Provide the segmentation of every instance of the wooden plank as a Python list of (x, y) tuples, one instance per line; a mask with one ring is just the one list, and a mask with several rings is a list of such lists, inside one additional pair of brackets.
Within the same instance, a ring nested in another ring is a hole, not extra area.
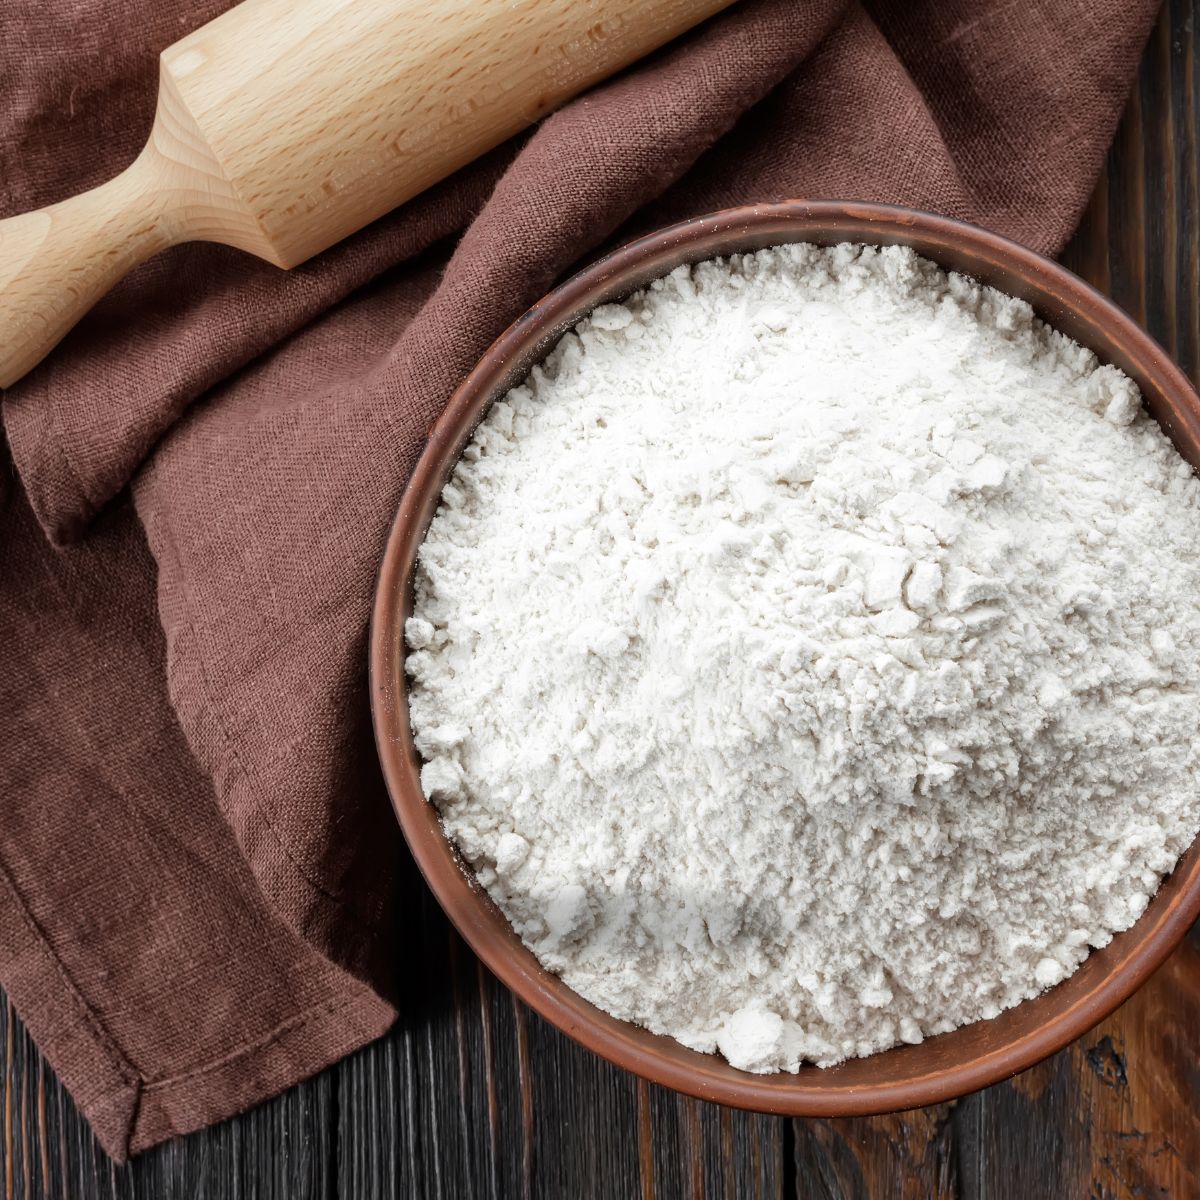
[(954, 1128), (951, 1122), (952, 1104), (875, 1118), (795, 1122), (794, 1145), (797, 1197), (823, 1197), (866, 1196), (902, 1200), (950, 1200), (960, 1194)]
[(521, 1150), (530, 1140), (525, 1136), (518, 1042), (519, 1025), (510, 995), (477, 965), (422, 885), (410, 897), (414, 920), (401, 961), (420, 965), (406, 981), (401, 1001), (401, 1017), (391, 1035), (334, 1068), (339, 1081), (338, 1144), (338, 1195), (364, 1198), (387, 1197), (441, 1198), (518, 1196), (525, 1192)]
[(3, 1038), (4, 1183), (6, 1200), (25, 1200), (46, 1196), (116, 1197), (129, 1194), (128, 1190), (120, 1190), (112, 1169), (72, 1102), (45, 1068), (30, 1038), (17, 1020), (10, 1004), (5, 1001), (5, 1012), (0, 1034)]

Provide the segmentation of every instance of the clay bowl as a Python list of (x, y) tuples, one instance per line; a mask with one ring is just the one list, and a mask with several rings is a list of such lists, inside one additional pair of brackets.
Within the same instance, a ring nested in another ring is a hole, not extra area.
[(433, 430), (401, 502), (381, 566), (370, 637), (370, 689), (377, 746), (395, 810), (417, 863), (441, 905), (473, 950), (504, 983), (552, 1024), (597, 1054), (647, 1079), (709, 1101), (780, 1114), (814, 1116), (872, 1114), (945, 1101), (1011, 1076), (1065, 1046), (1111, 1013), (1164, 961), (1200, 912), (1200, 852), (1194, 844), (1133, 927), (1093, 954), (1075, 974), (1052, 990), (984, 1022), (829, 1069), (806, 1067), (796, 1074), (752, 1075), (601, 1012), (540, 967), (456, 855), (419, 787), (419, 760), (409, 732), (402, 625), (410, 610), (413, 563), (443, 485), (484, 411), (542, 358), (562, 332), (595, 306), (624, 296), (682, 263), (785, 242), (905, 244), (938, 263), (1028, 300), (1042, 317), (1136, 379), (1150, 411), (1192, 465), (1200, 464), (1200, 398), (1160, 347), (1115, 306), (1061, 266), (990, 232), (931, 214), (863, 203), (795, 202), (735, 209), (685, 222), (638, 239), (583, 270), (530, 309), (497, 340), (458, 389)]

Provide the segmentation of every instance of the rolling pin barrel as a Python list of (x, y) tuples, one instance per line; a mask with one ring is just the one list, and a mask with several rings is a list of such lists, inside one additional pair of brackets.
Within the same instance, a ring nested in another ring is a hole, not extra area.
[(351, 234), (531, 123), (567, 99), (729, 5), (729, 0), (446, 0), (247, 0), (162, 52), (158, 111), (145, 151), (130, 168), (105, 185), (51, 207), (0, 221), (0, 388), (9, 386), (39, 362), (94, 302), (132, 267), (170, 244), (206, 239), (235, 246), (283, 267), (293, 266)]

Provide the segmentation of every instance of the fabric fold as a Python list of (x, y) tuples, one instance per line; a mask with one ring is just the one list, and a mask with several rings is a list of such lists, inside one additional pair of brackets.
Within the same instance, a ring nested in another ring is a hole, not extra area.
[(127, 505), (96, 529), (86, 544), (58, 553), (46, 542), (20, 492), (11, 492), (0, 511), (0, 711), (4, 718), (4, 820), (0, 824), (0, 978), (26, 1023), (113, 1157), (231, 1114), (382, 1034), (394, 1018), (394, 1006), (380, 995), (385, 976), (368, 983), (338, 968), (286, 925), (265, 899), (218, 810), (210, 781), (195, 765), (167, 699), (163, 637), (154, 615), (154, 567), (141, 528)]

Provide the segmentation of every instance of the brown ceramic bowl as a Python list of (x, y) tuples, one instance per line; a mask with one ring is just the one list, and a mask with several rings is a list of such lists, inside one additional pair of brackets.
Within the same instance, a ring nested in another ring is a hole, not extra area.
[(1011, 1076), (1071, 1042), (1112, 1012), (1164, 961), (1200, 912), (1200, 850), (1193, 844), (1134, 926), (1090, 957), (1067, 981), (995, 1018), (829, 1069), (806, 1067), (794, 1074), (753, 1075), (601, 1012), (539, 966), (449, 844), (419, 785), (419, 759), (409, 731), (402, 628), (410, 609), (413, 564), (444, 483), (484, 412), (546, 354), (559, 335), (595, 306), (624, 296), (682, 263), (786, 242), (905, 244), (932, 260), (1029, 301), (1043, 318), (1137, 380), (1150, 411), (1192, 465), (1200, 464), (1200, 398), (1160, 347), (1119, 309), (1063, 267), (992, 233), (932, 214), (864, 203), (795, 202), (735, 209), (685, 222), (633, 241), (574, 276), (523, 315), (492, 346), (457, 391), (432, 431), (403, 498), (386, 547), (375, 597), (370, 642), (370, 688), (376, 739), (388, 788), (412, 853), (442, 907), (477, 954), (507, 986), (554, 1025), (599, 1055), (645, 1078), (707, 1100), (779, 1114), (818, 1116), (879, 1113), (948, 1100)]

